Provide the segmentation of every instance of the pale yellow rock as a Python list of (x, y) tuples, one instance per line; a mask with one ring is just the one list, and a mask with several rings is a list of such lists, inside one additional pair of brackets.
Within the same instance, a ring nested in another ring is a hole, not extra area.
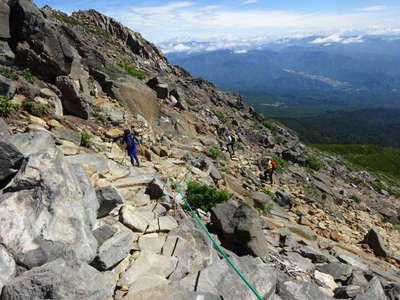
[(80, 153), (80, 147), (73, 143), (69, 141), (64, 140), (62, 144), (63, 145), (58, 146), (58, 148), (62, 151), (64, 155), (74, 155)]
[(24, 102), (26, 99), (27, 98), (23, 95), (18, 94), (14, 95), (14, 96), (11, 101), (14, 105), (15, 104), (22, 106)]
[(111, 129), (106, 132), (106, 136), (111, 138), (115, 138), (123, 136), (124, 132), (121, 130), (117, 128), (113, 128)]
[(48, 120), (47, 124), (52, 127), (57, 128), (62, 128), (64, 127), (61, 123), (54, 119), (53, 119), (49, 121)]
[(31, 115), (29, 115), (29, 119), (31, 123), (35, 124), (40, 125), (47, 129), (49, 128), (46, 122), (42, 119), (38, 117)]

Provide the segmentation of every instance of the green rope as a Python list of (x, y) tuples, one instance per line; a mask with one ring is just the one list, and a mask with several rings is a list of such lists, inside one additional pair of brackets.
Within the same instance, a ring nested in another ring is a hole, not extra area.
[(222, 249), (215, 239), (211, 235), (206, 227), (200, 219), (197, 214), (192, 208), (188, 202), (186, 196), (180, 191), (179, 187), (180, 185), (175, 183), (172, 179), (169, 179), (175, 186), (178, 193), (182, 197), (185, 206), (186, 206), (193, 217), (212, 242), (217, 250), (224, 258), (230, 266), (242, 280), (253, 293), (254, 293), (258, 300), (263, 300), (263, 297), (259, 293), (256, 288), (252, 285), (246, 277), (240, 270), (237, 265), (233, 262), (229, 255)]

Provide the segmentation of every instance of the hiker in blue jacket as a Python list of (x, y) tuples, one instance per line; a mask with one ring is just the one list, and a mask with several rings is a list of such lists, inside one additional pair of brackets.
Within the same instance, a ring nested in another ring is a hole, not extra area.
[(123, 140), (126, 144), (127, 146), (127, 151), (130, 157), (132, 165), (135, 166), (134, 160), (135, 161), (136, 161), (138, 168), (140, 165), (138, 158), (138, 146), (141, 144), (135, 134), (131, 133), (129, 129), (127, 129), (124, 131), (124, 135)]

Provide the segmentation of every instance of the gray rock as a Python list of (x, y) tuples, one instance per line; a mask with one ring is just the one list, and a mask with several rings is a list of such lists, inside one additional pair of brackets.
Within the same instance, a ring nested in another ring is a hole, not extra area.
[(16, 83), (11, 80), (1, 75), (0, 76), (0, 95), (5, 95), (11, 98), (13, 97), (16, 91)]
[(318, 287), (318, 286), (311, 282), (306, 282), (295, 280), (287, 280), (289, 281), (279, 282), (278, 289), (278, 295), (284, 300), (326, 300), (333, 299), (322, 292)]
[(81, 134), (77, 132), (68, 129), (62, 128), (54, 128), (51, 132), (55, 138), (56, 137), (58, 139), (69, 141), (79, 146), (81, 143)]
[(313, 262), (314, 263), (326, 263), (335, 262), (336, 260), (335, 258), (330, 255), (316, 250), (308, 247), (302, 247), (298, 249), (297, 248), (297, 252), (301, 254), (304, 257), (311, 259)]
[(362, 288), (359, 286), (353, 285), (349, 285), (347, 286), (339, 287), (334, 290), (334, 292), (335, 298), (342, 299), (354, 298), (356, 296), (362, 293)]
[(2, 215), (0, 222), (0, 238), (3, 244), (12, 254), (18, 263), (29, 268), (41, 265), (60, 257), (71, 259), (76, 258), (80, 260), (89, 262), (94, 258), (97, 247), (97, 242), (92, 233), (92, 227), (95, 221), (98, 205), (94, 190), (91, 187), (86, 174), (86, 181), (77, 169), (66, 162), (60, 152), (55, 149), (47, 149), (30, 155), (26, 164), (24, 164), (7, 188), (5, 193), (0, 196), (0, 208)]
[(22, 164), (24, 157), (20, 151), (16, 147), (10, 143), (0, 139), (0, 188), (5, 186), (10, 180), (12, 176), (16, 174), (20, 168)]
[(155, 78), (150, 79), (146, 84), (157, 93), (157, 97), (161, 99), (167, 99), (169, 95), (169, 88), (168, 84), (164, 83), (159, 77), (155, 77)]
[(358, 269), (366, 272), (369, 270), (368, 266), (363, 263), (359, 261), (349, 254), (343, 253), (337, 253), (336, 256), (340, 262), (351, 265), (354, 269)]
[(1, 245), (0, 246), (0, 294), (4, 284), (6, 284), (9, 280), (15, 276), (16, 272), (16, 265), (13, 258), (12, 257), (5, 248)]
[(295, 252), (289, 252), (285, 254), (290, 263), (297, 267), (297, 268), (303, 272), (310, 273), (312, 273), (314, 270), (314, 265), (310, 259), (302, 257), (301, 255)]
[(127, 229), (123, 229), (116, 233), (110, 238), (103, 242), (98, 248), (97, 255), (92, 263), (93, 266), (99, 270), (103, 271), (107, 270), (111, 268), (128, 256), (133, 246), (134, 235), (133, 232)]
[(207, 293), (195, 292), (184, 290), (177, 289), (171, 285), (164, 284), (164, 285), (154, 287), (154, 288), (132, 293), (130, 291), (122, 300), (149, 300), (147, 299), (156, 300), (221, 300), (220, 296)]
[(109, 170), (109, 165), (107, 159), (103, 156), (99, 154), (93, 153), (87, 153), (83, 154), (73, 155), (65, 157), (65, 160), (70, 163), (73, 164), (89, 165), (94, 168), (97, 172), (102, 173), (107, 173)]
[[(15, 55), (11, 49), (8, 42), (6, 41), (0, 40), (0, 64), (7, 65), (12, 65), (15, 57)], [(0, 27), (1, 29), (1, 24)]]
[(110, 212), (120, 204), (123, 204), (123, 200), (121, 196), (117, 190), (114, 187), (110, 186), (107, 186), (96, 189), (96, 193), (97, 199), (99, 203), (99, 208), (97, 213), (97, 217), (100, 218), (107, 216)]
[(373, 251), (376, 256), (385, 257), (389, 256), (388, 255), (388, 251), (389, 250), (385, 249), (383, 241), (381, 237), (378, 232), (377, 233), (374, 229), (370, 229), (364, 238), (363, 243), (369, 245)]
[(102, 245), (105, 241), (111, 238), (114, 234), (118, 232), (118, 229), (113, 226), (106, 224), (102, 226), (93, 231), (93, 234), (96, 239), (98, 243), (98, 245)]
[(220, 171), (212, 164), (209, 169), (209, 173), (212, 179), (217, 182), (222, 179), (222, 176)]
[(323, 273), (330, 274), (335, 280), (336, 281), (343, 281), (341, 282), (347, 281), (352, 274), (353, 270), (352, 266), (350, 265), (339, 263), (331, 263), (333, 264), (328, 264), (320, 265), (316, 267), (317, 270)]
[(195, 273), (216, 261), (217, 258), (212, 242), (201, 229), (197, 223), (192, 219), (184, 219), (177, 228), (170, 232), (169, 233), (162, 249), (163, 254), (176, 257), (179, 261), (176, 269), (169, 279), (175, 280), (180, 279), (189, 274)]
[(276, 201), (279, 205), (284, 206), (290, 206), (294, 197), (294, 196), (289, 193), (285, 191), (277, 191), (276, 194)]
[(62, 94), (61, 100), (63, 105), (63, 109), (65, 113), (73, 115), (80, 117), (84, 119), (88, 119), (92, 112), (92, 111), (89, 105), (91, 101), (85, 97), (85, 95), (80, 92), (79, 88), (74, 81), (70, 78), (66, 76), (58, 76), (56, 79), (56, 85), (60, 90)]
[(279, 244), (278, 246), (282, 248), (290, 247), (294, 247), (297, 245), (297, 241), (296, 240), (293, 236), (293, 234), (286, 229), (284, 229), (280, 232), (279, 237)]
[(25, 157), (40, 151), (45, 151), (49, 149), (55, 149), (56, 146), (53, 137), (49, 134), (45, 132), (39, 131), (34, 132), (30, 132), (12, 135), (10, 138), (10, 140), (18, 149)]
[(400, 283), (388, 283), (384, 285), (384, 289), (387, 296), (388, 296), (389, 300), (400, 300)]
[(248, 196), (253, 200), (254, 204), (254, 207), (262, 209), (264, 209), (266, 205), (272, 203), (272, 199), (269, 196), (262, 192), (259, 192), (255, 191), (257, 192), (253, 192)]
[(289, 231), (297, 235), (298, 236), (307, 240), (311, 240), (312, 241), (317, 239), (318, 235), (311, 230), (311, 229), (306, 226), (297, 224), (289, 224), (287, 227)]
[(231, 202), (225, 202), (227, 203), (218, 204), (211, 209), (211, 222), (217, 231), (223, 246), (239, 255), (244, 255), (249, 254), (262, 257), (269, 253), (267, 242), (262, 229), (258, 213), (255, 209), (246, 204), (243, 204), (237, 207)]
[[(255, 299), (255, 295), (251, 291), (240, 278), (231, 268), (225, 260), (221, 260), (204, 269), (198, 274), (191, 274), (179, 281), (173, 284), (178, 288), (182, 288), (186, 290), (192, 290), (195, 286), (197, 292), (208, 293), (218, 295), (223, 299), (247, 300)], [(277, 280), (276, 272), (260, 260), (262, 259), (246, 256), (244, 257), (232, 258), (241, 271), (251, 282), (261, 296), (265, 299), (270, 299), (275, 292)]]
[(42, 266), (34, 268), (25, 272), (20, 276), (9, 282), (4, 288), (1, 297), (2, 300), (33, 300), (46, 299), (69, 300), (74, 299), (97, 300), (102, 300), (107, 299), (112, 296), (114, 290), (115, 282), (109, 274), (102, 274), (87, 264), (77, 261), (65, 261), (62, 259), (57, 259)]
[(2, 1), (1, 3), (0, 1), (0, 39), (6, 39), (10, 38), (10, 30), (9, 23), (10, 9), (6, 1)]
[(125, 114), (126, 114), (125, 110), (119, 109), (116, 107), (115, 107), (108, 105), (102, 105), (100, 108), (101, 110), (115, 126), (119, 125), (124, 122)]
[(375, 277), (371, 279), (369, 283), (365, 293), (362, 295), (371, 298), (369, 299), (382, 300), (387, 300), (384, 290), (380, 281), (377, 277)]
[(164, 196), (170, 196), (171, 194), (171, 192), (166, 184), (160, 179), (156, 177), (155, 177), (148, 186), (147, 188), (147, 192), (150, 196), (151, 199), (159, 199)]
[(147, 251), (142, 251), (139, 256), (132, 264), (129, 268), (122, 276), (118, 284), (121, 285), (129, 285), (133, 284), (142, 277), (148, 275), (158, 275), (166, 278), (170, 276), (176, 268), (178, 260), (174, 257), (162, 255), (155, 254), (151, 252)]
[(0, 118), (0, 139), (7, 140), (10, 136), (10, 129), (8, 125), (3, 119), (4, 118)]
[(63, 110), (62, 103), (60, 99), (56, 93), (51, 90), (47, 88), (44, 88), (40, 90), (40, 97), (42, 97), (48, 99), (52, 102), (54, 106), (55, 112), (54, 112), (56, 116), (63, 116)]

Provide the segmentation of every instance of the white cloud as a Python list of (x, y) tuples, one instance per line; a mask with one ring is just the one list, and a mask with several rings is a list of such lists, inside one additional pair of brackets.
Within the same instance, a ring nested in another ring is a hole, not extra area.
[(253, 4), (258, 2), (258, 0), (244, 0), (243, 3), (244, 4)]
[(371, 6), (359, 9), (361, 10), (359, 11), (367, 12), (371, 12), (382, 11), (387, 9), (387, 7), (382, 5), (378, 5), (376, 6)]
[(400, 29), (400, 7), (395, 7), (390, 10), (380, 11), (375, 7), (375, 13), (370, 13), (372, 9), (345, 13), (309, 13), (289, 11), (283, 11), (260, 9), (245, 9), (237, 10), (218, 5), (203, 5), (189, 1), (178, 1), (159, 6), (135, 6), (123, 7), (117, 10), (105, 12), (136, 31), (140, 32), (147, 38), (155, 42), (165, 41), (175, 37), (189, 36), (189, 39), (197, 39), (204, 36), (209, 38), (216, 35), (221, 36), (231, 35), (250, 36), (265, 36), (265, 32), (271, 35), (285, 35), (299, 33), (310, 33), (326, 35), (349, 33), (357, 34), (374, 32), (378, 31), (395, 32)]
[(360, 36), (350, 37), (342, 37), (338, 34), (334, 34), (324, 37), (319, 37), (309, 43), (314, 44), (323, 44), (326, 46), (328, 46), (335, 43), (349, 44), (354, 43), (361, 43), (365, 42), (361, 35)]
[(244, 49), (240, 50), (236, 50), (232, 52), (235, 54), (244, 54), (248, 53), (248, 50)]

